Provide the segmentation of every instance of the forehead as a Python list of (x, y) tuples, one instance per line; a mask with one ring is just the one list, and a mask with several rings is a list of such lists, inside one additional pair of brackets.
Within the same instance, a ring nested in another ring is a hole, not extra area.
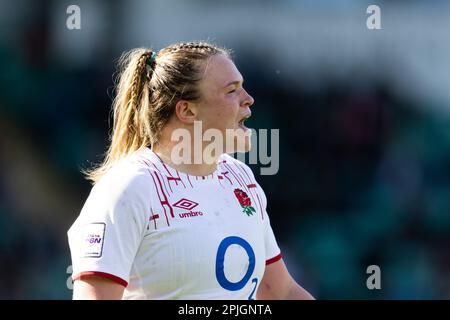
[(222, 89), (226, 86), (233, 81), (241, 81), (243, 80), (242, 76), (233, 62), (223, 54), (219, 54), (212, 57), (207, 61), (206, 66), (205, 73), (203, 78), (200, 82), (200, 88), (208, 90), (218, 90)]

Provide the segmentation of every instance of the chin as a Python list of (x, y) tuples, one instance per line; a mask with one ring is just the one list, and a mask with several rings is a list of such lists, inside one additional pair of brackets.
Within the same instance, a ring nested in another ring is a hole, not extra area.
[(225, 153), (231, 154), (236, 152), (243, 153), (249, 152), (251, 149), (251, 136), (252, 132), (251, 129), (244, 127), (236, 127), (238, 128), (228, 129), (226, 131), (224, 147)]
[(251, 151), (251, 144), (250, 142), (244, 146), (246, 147), (242, 149), (244, 150), (238, 150), (235, 152), (239, 152), (246, 153), (250, 151)]
[(251, 145), (251, 132), (248, 128), (244, 134), (237, 134), (235, 139), (234, 144), (235, 147), (233, 152), (236, 152), (245, 153), (250, 151), (252, 146)]

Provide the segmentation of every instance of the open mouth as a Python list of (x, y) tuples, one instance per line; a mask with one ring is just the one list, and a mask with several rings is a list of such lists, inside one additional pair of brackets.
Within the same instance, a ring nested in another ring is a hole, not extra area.
[(248, 129), (245, 125), (245, 121), (251, 117), (251, 114), (248, 114), (244, 116), (238, 123), (239, 127), (244, 130), (248, 130)]

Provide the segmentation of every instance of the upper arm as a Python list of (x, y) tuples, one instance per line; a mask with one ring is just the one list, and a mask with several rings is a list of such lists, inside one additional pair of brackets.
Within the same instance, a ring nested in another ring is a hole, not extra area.
[(149, 199), (152, 194), (148, 187), (148, 177), (143, 172), (128, 172), (111, 174), (97, 184), (91, 192), (79, 216), (68, 232), (69, 243), (72, 261), (76, 292), (74, 292), (74, 298), (81, 297), (85, 298), (102, 297), (106, 294), (108, 298), (122, 298), (123, 288), (128, 284), (133, 263), (146, 229), (148, 207), (150, 206)]
[(266, 266), (263, 278), (258, 288), (257, 295), (257, 299), (265, 300), (280, 299), (295, 299), (308, 300), (315, 299), (292, 278), (287, 269), (283, 259), (277, 261)]
[(73, 300), (118, 300), (122, 299), (123, 294), (124, 290), (124, 286), (118, 283), (108, 279), (100, 277), (94, 276), (84, 276), (74, 282)]

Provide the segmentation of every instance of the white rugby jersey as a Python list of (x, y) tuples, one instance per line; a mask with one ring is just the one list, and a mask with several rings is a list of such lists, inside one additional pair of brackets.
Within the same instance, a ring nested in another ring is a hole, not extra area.
[(164, 164), (154, 152), (146, 148), (136, 152), (109, 170), (93, 188), (79, 216), (69, 230), (68, 235), (73, 267), (73, 280), (83, 275), (95, 275), (111, 279), (125, 286), (123, 299), (255, 299), (257, 289), (263, 276), (266, 265), (281, 259), (281, 254), (272, 230), (266, 210), (266, 196), (256, 181), (251, 170), (243, 163), (226, 154), (221, 156), (216, 171), (208, 176), (194, 176), (182, 173)]

